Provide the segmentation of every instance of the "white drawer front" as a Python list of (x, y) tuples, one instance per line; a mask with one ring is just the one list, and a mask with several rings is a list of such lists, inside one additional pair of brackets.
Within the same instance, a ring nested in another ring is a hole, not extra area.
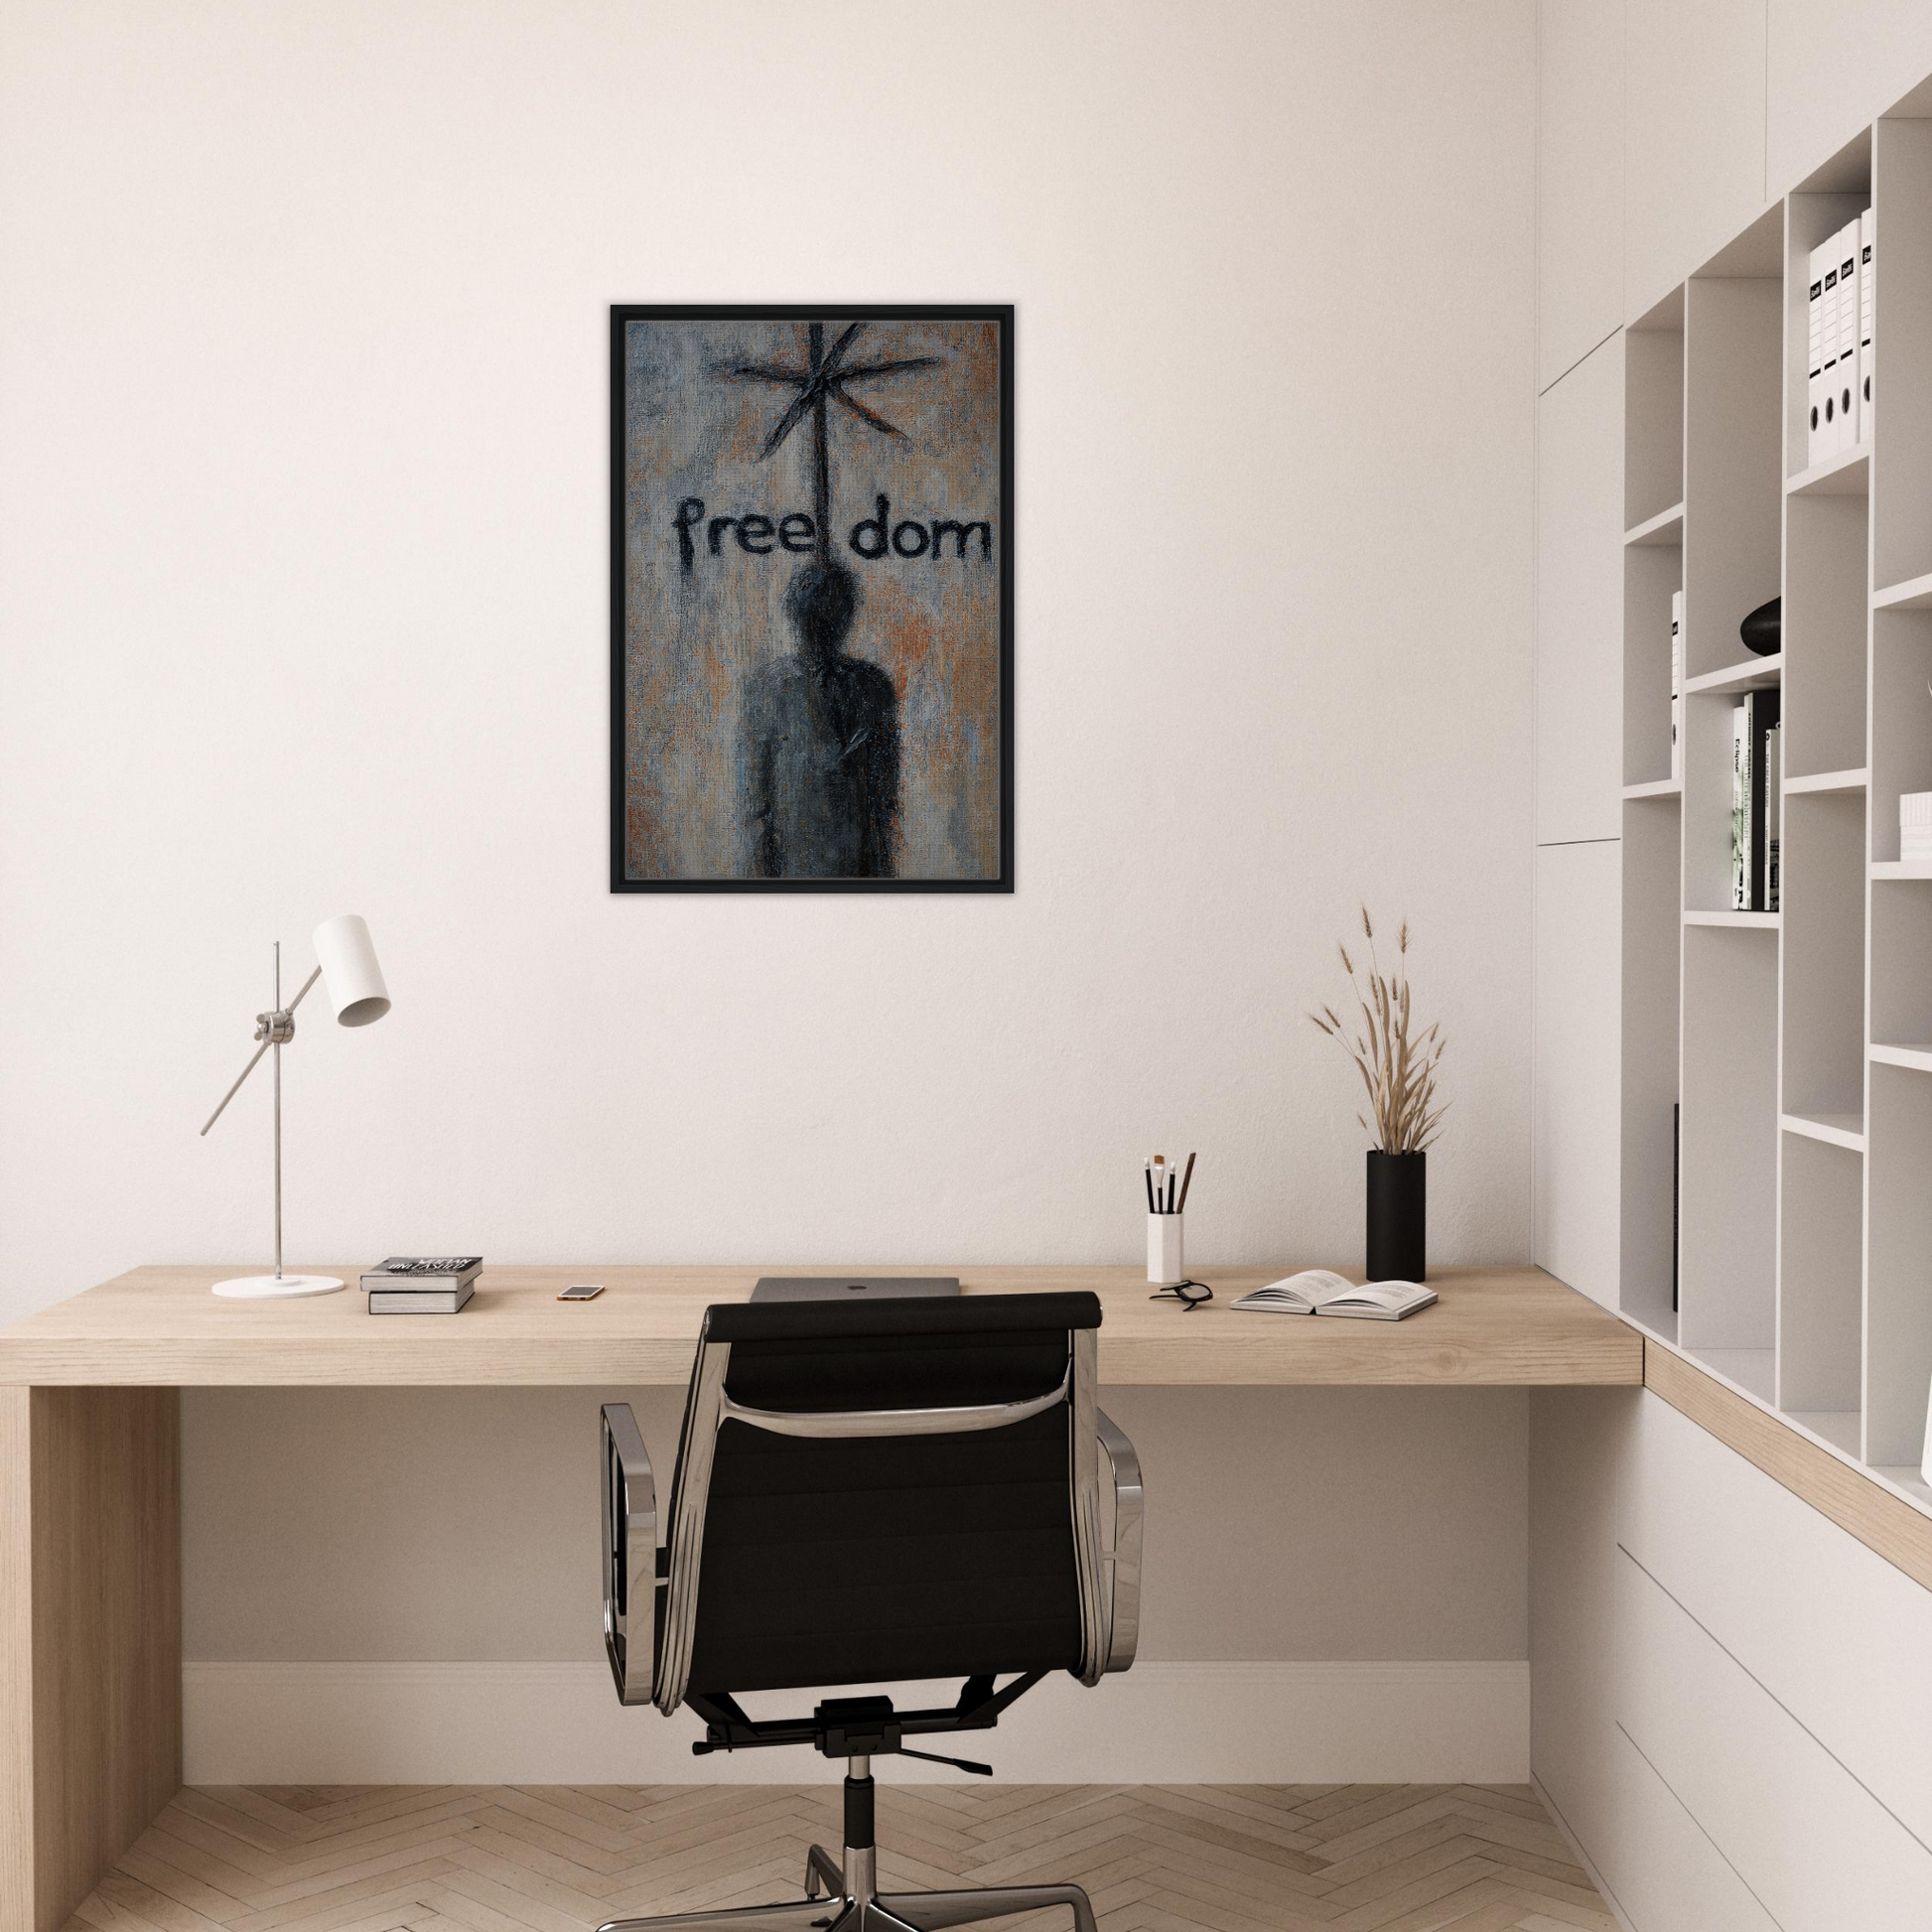
[(1932, 1921), (1932, 1855), (1631, 1558), (1623, 1553), (1618, 1564), (1619, 1722), (1637, 1747), (1779, 1926), (1786, 1932), (1923, 1932)]
[(1927, 1846), (1932, 1846), (1932, 1594), (1653, 1394), (1644, 1394), (1619, 1511), (1621, 1544), (1740, 1664)]
[(1606, 1884), (1639, 1932), (1779, 1932), (1773, 1919), (1621, 1729), (1616, 1728), (1609, 1748), (1610, 1816), (1597, 1863)]

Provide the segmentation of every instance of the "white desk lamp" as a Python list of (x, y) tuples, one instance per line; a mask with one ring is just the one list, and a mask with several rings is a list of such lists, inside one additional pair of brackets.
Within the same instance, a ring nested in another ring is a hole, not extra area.
[(271, 1010), (256, 1015), (255, 1040), (262, 1042), (201, 1131), (205, 1137), (266, 1051), (274, 1050), (274, 1180), (275, 1274), (225, 1280), (212, 1286), (214, 1295), (237, 1299), (278, 1299), (333, 1293), (345, 1286), (340, 1278), (283, 1274), (280, 1050), (295, 1035), (294, 1012), (320, 977), (341, 1026), (361, 1027), (377, 1021), (389, 1011), (391, 1005), (364, 918), (358, 915), (340, 915), (319, 925), (312, 936), (319, 964), (286, 1009), (280, 1005), (280, 941), (274, 943), (274, 1001)]

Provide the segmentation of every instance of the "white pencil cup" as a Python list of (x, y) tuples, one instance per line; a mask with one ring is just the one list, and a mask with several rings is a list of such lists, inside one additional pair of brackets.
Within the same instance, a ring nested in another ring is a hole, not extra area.
[(1183, 1258), (1183, 1215), (1152, 1213), (1147, 1216), (1147, 1266), (1149, 1283), (1164, 1286), (1186, 1280)]

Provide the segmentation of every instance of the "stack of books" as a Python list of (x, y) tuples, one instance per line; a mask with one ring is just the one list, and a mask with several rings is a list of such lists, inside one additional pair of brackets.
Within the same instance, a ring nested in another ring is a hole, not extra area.
[(475, 1282), (483, 1265), (483, 1257), (390, 1257), (360, 1276), (369, 1313), (454, 1313), (460, 1311), (473, 1296)]

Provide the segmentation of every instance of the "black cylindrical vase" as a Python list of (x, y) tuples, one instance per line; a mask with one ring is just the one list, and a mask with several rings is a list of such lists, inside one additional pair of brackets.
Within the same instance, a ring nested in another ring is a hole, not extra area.
[(1405, 1280), (1421, 1283), (1426, 1279), (1426, 1152), (1394, 1154), (1372, 1149), (1366, 1156), (1366, 1271), (1370, 1281)]

